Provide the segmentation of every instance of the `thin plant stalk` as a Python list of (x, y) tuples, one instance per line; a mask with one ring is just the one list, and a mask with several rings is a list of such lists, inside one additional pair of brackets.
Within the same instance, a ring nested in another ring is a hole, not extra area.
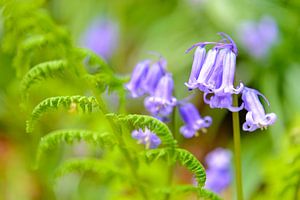
[[(237, 200), (243, 200), (243, 196), (242, 177), (241, 158), (241, 150), (240, 133), (239, 114), (238, 112), (232, 112), (233, 125), (233, 129), (234, 147), (234, 153), (235, 157), (234, 161), (235, 169), (236, 189), (237, 193)], [(233, 106), (238, 106), (238, 97), (237, 95), (233, 95)]]

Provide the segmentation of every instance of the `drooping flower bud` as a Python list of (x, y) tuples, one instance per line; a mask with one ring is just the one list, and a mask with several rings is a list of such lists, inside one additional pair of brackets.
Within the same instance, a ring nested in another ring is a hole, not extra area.
[(195, 52), (194, 54), (194, 58), (192, 66), (192, 69), (190, 74), (189, 81), (186, 83), (185, 84), (189, 89), (193, 89), (197, 88), (197, 80), (205, 58), (206, 53), (205, 46), (201, 46), (197, 47)]
[(144, 81), (143, 82), (142, 86), (143, 88), (148, 94), (153, 95), (158, 84), (160, 80), (164, 75), (166, 72), (165, 70), (166, 66), (166, 62), (163, 58), (159, 61), (154, 63), (150, 68)]
[(265, 97), (259, 92), (257, 90), (246, 87), (245, 87), (242, 94), (242, 101), (243, 99), (245, 105), (245, 109), (248, 111), (246, 115), (246, 121), (243, 125), (243, 130), (252, 132), (259, 128), (263, 129), (272, 124), (276, 121), (277, 117), (275, 113), (272, 113), (266, 114), (262, 104), (261, 103), (259, 99), (259, 96), (261, 96), (265, 99), (269, 106), (269, 103)]
[(149, 60), (145, 60), (143, 61), (138, 63), (135, 68), (132, 74), (130, 82), (126, 84), (126, 88), (130, 91), (132, 97), (135, 98), (143, 95), (144, 93), (145, 95), (145, 91), (142, 86), (144, 80), (147, 75), (149, 68), (150, 62)]
[(171, 74), (167, 73), (160, 80), (155, 90), (153, 95), (146, 98), (144, 102), (146, 108), (153, 116), (158, 117), (165, 117), (169, 115), (172, 111), (174, 106), (176, 105), (176, 98), (172, 95), (174, 84)]

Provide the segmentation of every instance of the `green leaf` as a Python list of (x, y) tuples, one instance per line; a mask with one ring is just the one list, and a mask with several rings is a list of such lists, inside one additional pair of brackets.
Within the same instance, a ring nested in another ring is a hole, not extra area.
[(34, 127), (35, 124), (42, 115), (48, 111), (57, 109), (61, 106), (69, 110), (71, 109), (80, 110), (85, 113), (86, 112), (92, 112), (92, 111), (94, 107), (98, 107), (99, 105), (95, 97), (89, 97), (77, 95), (78, 96), (65, 96), (51, 97), (44, 100), (37, 105), (33, 110), (26, 124), (26, 132), (30, 133), (31, 132), (33, 131)]
[(167, 125), (155, 118), (150, 116), (144, 115), (131, 114), (129, 115), (119, 115), (112, 113), (110, 113), (106, 115), (108, 118), (112, 118), (114, 121), (124, 123), (133, 127), (133, 129), (143, 129), (147, 128), (157, 135), (161, 139), (162, 143), (163, 144), (167, 146), (172, 148), (176, 147), (177, 143)]
[(63, 71), (67, 66), (67, 61), (63, 60), (57, 60), (53, 61), (48, 61), (37, 65), (32, 68), (26, 73), (21, 82), (21, 91), (23, 95), (26, 95), (31, 86), (36, 83), (42, 80), (52, 77), (57, 74), (60, 73), (64, 72)]
[(49, 151), (53, 149), (59, 145), (64, 142), (68, 144), (72, 144), (77, 141), (81, 141), (82, 140), (88, 143), (93, 144), (99, 146), (105, 146), (110, 147), (114, 145), (115, 145), (115, 141), (112, 136), (112, 135), (106, 132), (101, 133), (99, 132), (85, 130), (69, 129), (71, 130), (66, 129), (68, 130), (60, 130), (54, 131), (41, 138), (38, 148), (37, 153), (37, 162), (38, 164), (45, 153), (45, 152)]

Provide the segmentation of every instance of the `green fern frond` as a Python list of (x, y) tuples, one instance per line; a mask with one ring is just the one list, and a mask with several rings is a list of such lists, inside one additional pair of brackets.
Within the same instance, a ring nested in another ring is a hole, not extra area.
[(87, 80), (87, 81), (91, 83), (93, 87), (97, 88), (101, 93), (107, 88), (111, 91), (116, 90), (124, 90), (123, 84), (128, 81), (128, 77), (120, 77), (115, 75), (112, 70), (105, 61), (104, 59), (103, 59), (93, 52), (87, 49), (79, 48), (78, 48), (74, 51), (80, 56), (80, 60), (85, 59), (85, 64), (86, 64), (91, 67), (93, 67), (93, 73), (85, 76)]
[(61, 50), (59, 53), (60, 57), (65, 54), (66, 48), (68, 46), (67, 35), (63, 30), (58, 29), (58, 30), (54, 31), (58, 34), (54, 34), (53, 32), (46, 34), (41, 34), (33, 35), (27, 38), (19, 44), (17, 50), (15, 58), (14, 56), (13, 64), (16, 69), (17, 73), (17, 77), (21, 77), (26, 72), (27, 72), (30, 67), (31, 64), (31, 60), (35, 58), (33, 57), (41, 56), (37, 53), (39, 53), (43, 47), (44, 52), (46, 50), (45, 47), (51, 48), (52, 53), (53, 52), (53, 48)]
[(122, 172), (122, 170), (112, 168), (112, 165), (103, 161), (95, 159), (89, 158), (86, 159), (74, 159), (64, 162), (55, 172), (54, 177), (54, 181), (61, 177), (66, 175), (70, 173), (79, 173), (81, 174), (85, 172), (92, 172), (97, 175), (101, 177), (105, 176), (109, 176), (110, 178), (115, 177), (121, 178), (126, 176)]
[(53, 110), (57, 109), (61, 106), (66, 109), (71, 110), (80, 110), (84, 113), (89, 111), (89, 113), (93, 111), (93, 108), (100, 106), (99, 105), (95, 97), (89, 97), (77, 95), (75, 96), (65, 96), (51, 97), (44, 100), (37, 105), (33, 110), (29, 118), (26, 123), (26, 130), (28, 133), (32, 132), (35, 124), (43, 114), (51, 110)]
[(82, 48), (78, 48), (74, 49), (74, 51), (78, 56), (80, 60), (84, 60), (85, 58), (85, 63), (96, 68), (100, 70), (104, 70), (112, 73), (112, 70), (103, 58), (96, 54), (92, 51), (88, 49)]
[(160, 158), (164, 158), (171, 159), (178, 162), (185, 167), (194, 174), (196, 180), (200, 188), (204, 186), (206, 179), (206, 175), (204, 167), (202, 165), (195, 156), (191, 153), (184, 149), (177, 148), (176, 147), (174, 151), (170, 151), (172, 150), (165, 148), (161, 148), (163, 149), (157, 149), (147, 150), (144, 154), (145, 158), (146, 156), (146, 161), (151, 162), (152, 162)]
[(48, 134), (41, 138), (38, 148), (37, 153), (37, 165), (40, 161), (40, 160), (45, 153), (46, 152), (51, 150), (58, 146), (60, 144), (64, 142), (68, 144), (72, 144), (77, 141), (81, 141), (82, 140), (88, 143), (93, 144), (99, 146), (104, 146), (111, 147), (115, 145), (116, 144), (114, 139), (112, 135), (106, 132), (101, 133), (101, 132), (90, 131), (86, 130), (74, 129), (76, 130), (69, 129), (71, 130), (66, 129), (68, 130), (60, 130), (54, 131)]
[(177, 160), (184, 166), (194, 174), (199, 187), (203, 187), (205, 185), (206, 177), (205, 169), (195, 156), (186, 150), (184, 149), (176, 149), (175, 152), (176, 160)]
[(159, 193), (172, 194), (178, 194), (191, 192), (196, 193), (199, 197), (203, 197), (200, 199), (207, 200), (221, 200), (221, 198), (216, 194), (208, 190), (201, 188), (196, 187), (192, 185), (178, 185), (178, 186), (163, 188), (161, 188), (157, 189), (158, 194)]
[(21, 83), (21, 88), (22, 94), (26, 94), (30, 87), (35, 83), (49, 77), (54, 77), (55, 74), (60, 73), (67, 67), (67, 61), (63, 60), (57, 60), (53, 61), (49, 61), (42, 63), (39, 64), (30, 69), (26, 74), (23, 79)]
[(138, 129), (143, 128), (141, 129), (147, 128), (157, 135), (158, 135), (164, 145), (171, 147), (176, 147), (177, 143), (167, 125), (155, 118), (150, 116), (144, 115), (131, 114), (129, 115), (118, 115), (113, 113), (109, 113), (108, 115), (107, 113), (107, 117), (111, 118), (117, 122), (121, 122), (131, 126), (134, 128), (132, 129)]
[(144, 157), (145, 156), (147, 164), (148, 163), (155, 162), (156, 160), (161, 159), (169, 160), (170, 156), (170, 154), (168, 150), (169, 149), (163, 148), (159, 149), (151, 149), (144, 152), (143, 153)]
[(104, 73), (96, 73), (98, 74), (91, 75), (89, 74), (85, 76), (86, 80), (90, 83), (92, 87), (94, 87), (101, 93), (108, 89), (108, 92), (118, 90), (124, 90), (123, 84), (128, 81), (126, 79), (117, 77), (115, 75)]
[(202, 197), (203, 200), (222, 200), (218, 195), (209, 190), (202, 188), (201, 188), (199, 192), (199, 196)]

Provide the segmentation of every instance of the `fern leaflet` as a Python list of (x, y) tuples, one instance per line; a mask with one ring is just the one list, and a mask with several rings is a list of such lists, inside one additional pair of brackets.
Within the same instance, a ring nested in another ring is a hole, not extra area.
[(177, 186), (164, 188), (161, 188), (157, 189), (157, 192), (160, 193), (176, 193), (174, 194), (183, 193), (193, 192), (195, 193), (204, 200), (221, 200), (221, 198), (219, 196), (212, 192), (206, 189), (200, 188), (190, 185), (181, 185)]
[(42, 63), (39, 64), (35, 66), (28, 71), (24, 77), (21, 82), (21, 88), (22, 94), (26, 94), (30, 87), (35, 83), (49, 77), (53, 77), (55, 74), (60, 73), (65, 69), (67, 65), (67, 61), (63, 60), (56, 60), (54, 61), (49, 61)]
[(38, 148), (37, 153), (37, 163), (39, 163), (44, 153), (55, 148), (57, 146), (63, 142), (66, 142), (67, 144), (71, 144), (77, 141), (79, 141), (84, 140), (85, 142), (99, 146), (106, 146), (110, 147), (114, 145), (115, 143), (111, 134), (109, 134), (106, 132), (102, 133), (93, 131), (83, 130), (76, 130), (72, 129), (70, 130), (60, 130), (54, 131), (41, 138)]
[(78, 96), (65, 96), (51, 97), (44, 100), (37, 105), (33, 110), (30, 116), (29, 120), (27, 120), (26, 125), (26, 132), (30, 133), (31, 131), (32, 133), (35, 124), (42, 115), (50, 110), (56, 109), (62, 106), (67, 109), (70, 109), (72, 105), (73, 106), (82, 110), (82, 112), (92, 112), (92, 111), (94, 107), (98, 107), (99, 105), (95, 97), (89, 97), (77, 95)]
[(144, 154), (146, 157), (146, 161), (150, 162), (154, 161), (160, 158), (171, 158), (176, 161), (177, 161), (182, 165), (184, 166), (195, 175), (195, 178), (200, 188), (204, 186), (206, 179), (206, 175), (204, 167), (202, 165), (195, 156), (186, 150), (185, 149), (175, 148), (174, 152), (169, 150), (171, 149), (162, 148), (164, 149), (155, 149), (146, 151)]
[(90, 171), (91, 172), (95, 173), (96, 175), (103, 176), (115, 177), (122, 178), (126, 176), (121, 170), (112, 168), (112, 166), (108, 163), (104, 162), (100, 160), (89, 158), (85, 158), (87, 159), (74, 159), (64, 162), (55, 172), (54, 176), (54, 180), (58, 180), (57, 179), (70, 173), (82, 173)]

